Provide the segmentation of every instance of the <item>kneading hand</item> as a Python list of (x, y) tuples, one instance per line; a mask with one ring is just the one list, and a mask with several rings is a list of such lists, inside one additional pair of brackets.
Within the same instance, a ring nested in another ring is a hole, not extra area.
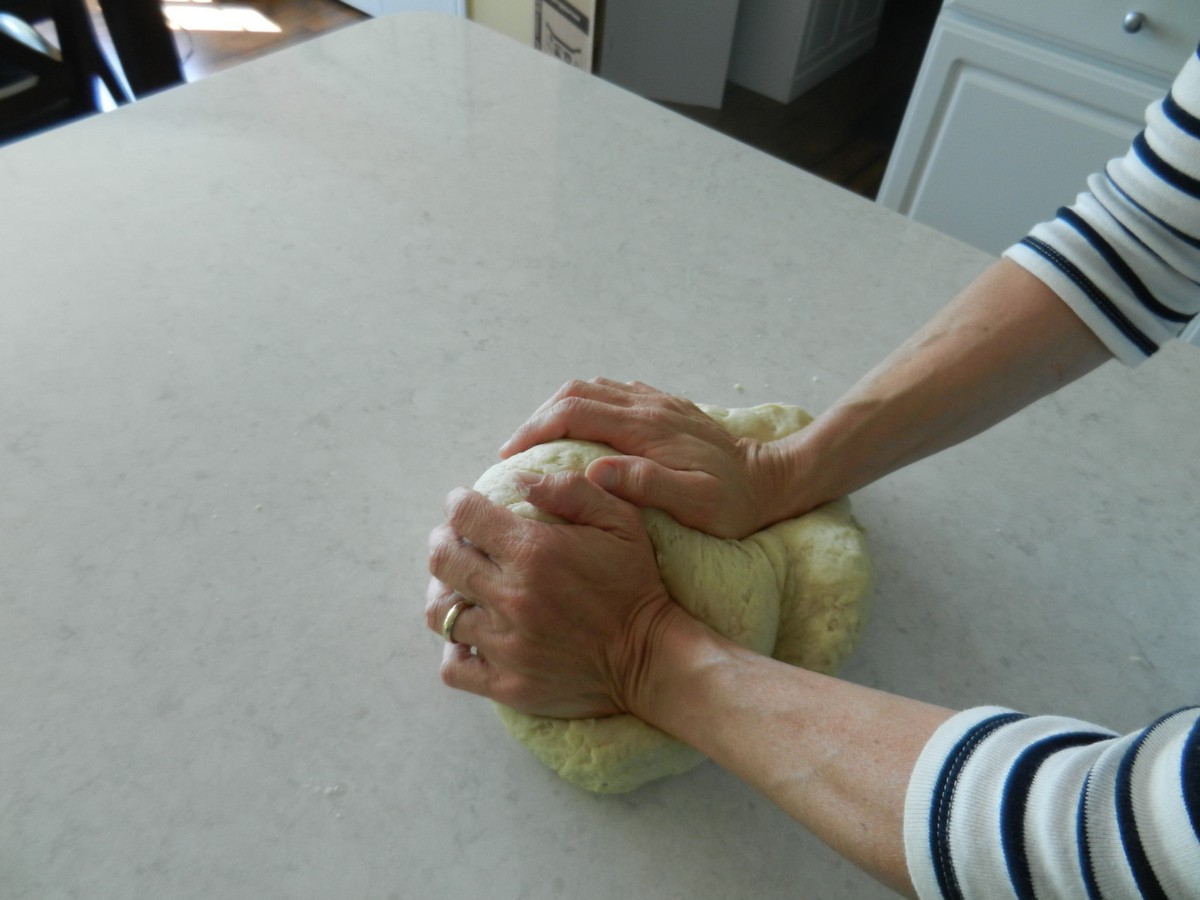
[(734, 437), (692, 403), (637, 382), (627, 384), (597, 378), (590, 382), (574, 381), (567, 384), (538, 409), (499, 451), (504, 458), (541, 443), (565, 437), (605, 443), (624, 455), (596, 459), (587, 469), (587, 478), (613, 494), (637, 506), (660, 508), (683, 524), (719, 537), (741, 538), (778, 519), (768, 511), (781, 490), (779, 473), (783, 467), (772, 445)]
[(447, 503), (447, 523), (431, 533), (429, 566), (432, 576), (426, 604), (427, 626), (440, 633), (447, 614), (460, 599), (467, 602), (455, 620), (443, 658), (442, 677), (447, 685), (480, 694), (523, 712), (564, 718), (600, 716), (629, 711), (636, 700), (654, 648), (671, 621), (687, 613), (671, 600), (659, 577), (653, 551), (637, 509), (600, 489), (578, 473), (562, 473), (524, 482), (529, 502), (565, 520), (567, 524), (548, 524), (527, 519), (494, 504), (476, 492), (461, 489), (451, 493)]

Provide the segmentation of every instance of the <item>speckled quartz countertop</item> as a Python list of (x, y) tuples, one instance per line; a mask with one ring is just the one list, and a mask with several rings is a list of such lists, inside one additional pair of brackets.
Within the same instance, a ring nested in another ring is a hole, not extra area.
[[(7, 898), (842, 898), (886, 895), (751, 790), (711, 764), (621, 798), (594, 798), (560, 782), (506, 736), (488, 703), (439, 685), (440, 640), (422, 625), (425, 542), (449, 487), (473, 481), (520, 420), (567, 378), (633, 377), (722, 406), (784, 400), (821, 410), (989, 261), (984, 255), (459, 19), (417, 16), (377, 20), (0, 151), (0, 386), (0, 896)], [(1126, 729), (1195, 698), (1200, 482), (1195, 399), (1200, 357), (1179, 346), (1131, 374), (1114, 364), (972, 443), (864, 489), (855, 499), (880, 569), (875, 614), (847, 678), (957, 707), (988, 702), (1074, 714)]]

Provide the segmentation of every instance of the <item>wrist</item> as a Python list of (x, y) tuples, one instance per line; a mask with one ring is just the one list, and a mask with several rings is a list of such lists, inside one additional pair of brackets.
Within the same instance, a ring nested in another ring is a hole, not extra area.
[(796, 433), (776, 441), (760, 444), (755, 448), (748, 465), (760, 519), (755, 529), (768, 526), (780, 521), (801, 515), (824, 503), (842, 495), (831, 490), (831, 468), (829, 462), (821, 458), (816, 432), (810, 432), (815, 423)]
[(694, 743), (695, 726), (703, 727), (706, 717), (703, 704), (697, 702), (703, 693), (703, 686), (713, 675), (727, 668), (733, 652), (739, 649), (673, 601), (657, 621), (655, 631), (648, 641), (642, 662), (627, 692), (627, 711), (646, 722), (689, 743)]

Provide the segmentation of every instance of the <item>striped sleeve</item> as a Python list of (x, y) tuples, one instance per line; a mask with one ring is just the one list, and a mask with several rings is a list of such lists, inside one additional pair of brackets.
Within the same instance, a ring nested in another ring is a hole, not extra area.
[(1166, 98), (1148, 107), (1145, 126), (1125, 156), (1111, 161), (1102, 173), (1093, 174), (1072, 207), (1060, 209), (1055, 219), (1036, 226), (1025, 239), (1003, 254), (1031, 272), (1055, 291), (1123, 363), (1133, 366), (1145, 360), (1170, 338), (1178, 337), (1200, 310), (1200, 47), (1177, 76)]
[(924, 749), (910, 780), (905, 809), (905, 844), (910, 876), (920, 898), (1170, 898), (1200, 898), (1200, 707), (1184, 708), (1163, 717), (1143, 730), (1124, 736), (1075, 720), (1049, 716), (1031, 717), (989, 706), (960, 713), (941, 726)]

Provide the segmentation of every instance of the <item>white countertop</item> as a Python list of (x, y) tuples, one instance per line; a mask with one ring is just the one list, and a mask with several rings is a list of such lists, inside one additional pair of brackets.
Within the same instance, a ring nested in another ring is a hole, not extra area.
[[(0, 896), (7, 898), (875, 897), (887, 894), (740, 782), (711, 765), (624, 797), (593, 797), (561, 782), (508, 738), (487, 702), (440, 686), (440, 639), (424, 629), (425, 541), (450, 486), (472, 482), (525, 414), (570, 376), (635, 378), (718, 405), (790, 401), (820, 410), (988, 262), (986, 256), (462, 20), (417, 16), (376, 20), (65, 129), (0, 149), (0, 388)], [(1113, 365), (964, 447), (895, 475), (855, 497), (880, 569), (875, 615), (847, 678), (957, 707), (988, 702), (1080, 715), (1126, 729), (1195, 698), (1200, 482), (1195, 399), (1200, 356), (1175, 346), (1132, 374)]]

